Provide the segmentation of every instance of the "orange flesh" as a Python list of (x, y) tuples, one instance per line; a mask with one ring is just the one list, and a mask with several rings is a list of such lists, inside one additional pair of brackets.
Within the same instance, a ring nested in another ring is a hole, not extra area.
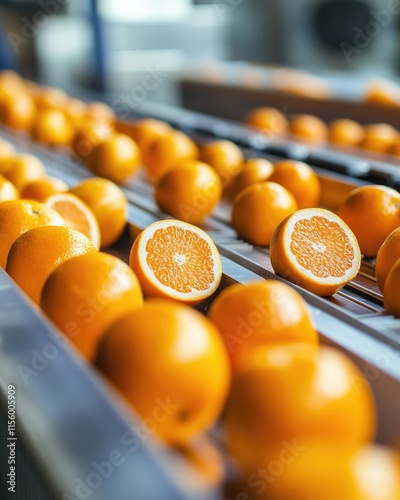
[(354, 251), (352, 245), (343, 229), (337, 223), (320, 216), (314, 216), (309, 219), (300, 220), (295, 223), (290, 247), (291, 251), (296, 258), (299, 264), (319, 278), (342, 277), (351, 268), (354, 257)]
[(53, 203), (52, 203), (51, 207), (64, 217), (70, 227), (81, 232), (87, 236), (89, 236), (89, 228), (87, 220), (84, 214), (71, 203), (69, 202), (58, 201)]
[(207, 290), (214, 280), (213, 259), (211, 251), (207, 243), (197, 234), (179, 227), (172, 226), (165, 228), (156, 230), (152, 238), (147, 242), (146, 247), (147, 256), (146, 261), (148, 266), (153, 272), (158, 281), (165, 286), (173, 289), (181, 293), (189, 293), (193, 290)]

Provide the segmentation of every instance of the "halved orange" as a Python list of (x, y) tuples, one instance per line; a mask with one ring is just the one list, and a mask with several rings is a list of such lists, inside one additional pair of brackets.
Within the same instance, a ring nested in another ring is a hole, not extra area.
[(361, 262), (361, 253), (356, 237), (346, 223), (336, 215), (328, 210), (317, 208), (311, 208), (298, 211), (288, 217), (278, 226), (273, 235), (270, 247), (271, 262), (276, 274), (285, 278), (320, 296), (329, 296), (335, 293), (357, 275)]
[(96, 249), (100, 249), (100, 232), (97, 220), (90, 208), (81, 200), (76, 196), (70, 193), (56, 193), (50, 196), (43, 202), (46, 206), (50, 207), (60, 214), (64, 218), (66, 226), (81, 232), (91, 240)]
[(188, 223), (176, 220), (161, 220), (151, 224), (141, 232), (133, 244), (130, 255), (130, 265), (138, 277), (145, 296), (162, 297), (174, 299), (181, 302), (196, 304), (207, 298), (218, 288), (222, 275), (222, 267), (220, 255), (211, 238), (202, 230)]

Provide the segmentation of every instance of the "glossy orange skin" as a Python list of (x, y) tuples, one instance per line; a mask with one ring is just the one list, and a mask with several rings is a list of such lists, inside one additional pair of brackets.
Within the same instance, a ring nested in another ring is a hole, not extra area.
[(68, 95), (62, 90), (57, 88), (49, 87), (36, 87), (36, 91), (34, 94), (36, 102), (37, 107), (41, 110), (58, 110), (63, 111), (66, 107), (68, 103)]
[(270, 345), (275, 343), (292, 342), (302, 342), (314, 345), (318, 345), (318, 335), (313, 326), (310, 313), (304, 300), (293, 288), (281, 282), (274, 280), (264, 280), (250, 283), (246, 285), (240, 284), (235, 284), (226, 288), (218, 294), (207, 313), (208, 317), (219, 330), (226, 345), (233, 367), (240, 365), (241, 360), (246, 353), (261, 345)]
[(288, 129), (288, 121), (284, 115), (278, 109), (269, 107), (260, 107), (253, 110), (246, 116), (245, 120), (246, 124), (261, 129), (264, 133), (279, 134), (285, 133)]
[(228, 197), (233, 193), (231, 193), (236, 175), (241, 171), (244, 158), (240, 148), (233, 142), (226, 140), (217, 140), (209, 143), (201, 148), (200, 160), (212, 166), (216, 171), (221, 180), (224, 192)]
[(275, 164), (274, 170), (267, 181), (278, 183), (287, 189), (295, 198), (299, 208), (309, 208), (318, 206), (320, 197), (321, 189), (318, 177), (312, 168), (307, 164), (303, 162), (291, 160), (285, 160)]
[(57, 225), (61, 226), (65, 225), (63, 218), (55, 211), (36, 201), (22, 200), (16, 200), (5, 201), (0, 204), (0, 267), (5, 268), (8, 254), (11, 246), (18, 237), (30, 229), (44, 225)]
[(3, 201), (15, 200), (19, 198), (20, 196), (19, 192), (15, 186), (2, 175), (0, 173), (0, 203), (5, 202)]
[(400, 195), (396, 190), (383, 186), (370, 185), (359, 187), (353, 190), (348, 196), (339, 208), (337, 214), (346, 222), (357, 238), (361, 251), (365, 256), (372, 257), (376, 255), (380, 247), (389, 234), (397, 228), (400, 224)]
[(131, 125), (131, 135), (138, 145), (143, 154), (153, 141), (162, 137), (170, 133), (172, 129), (168, 123), (163, 121), (149, 118), (138, 120)]
[(173, 130), (167, 134), (154, 139), (143, 152), (143, 159), (144, 165), (149, 176), (152, 180), (156, 181), (161, 177), (169, 170), (184, 160), (196, 160), (198, 157), (198, 149), (195, 143), (189, 136), (178, 130)]
[(10, 249), (7, 260), (6, 271), (10, 276), (35, 303), (39, 305), (42, 289), (48, 277), (57, 266), (74, 256), (97, 251), (89, 239), (81, 233), (64, 226), (42, 226), (28, 230), (15, 240)]
[(312, 143), (316, 143), (328, 140), (328, 127), (322, 120), (315, 116), (311, 115), (304, 114), (294, 117), (290, 123), (289, 130), (290, 133), (300, 138)]
[(339, 500), (400, 500), (400, 456), (393, 450), (375, 445), (358, 446), (353, 443), (323, 438), (301, 437), (276, 443), (267, 450), (262, 463), (247, 476), (238, 481), (234, 488), (232, 498), (239, 500), (250, 500), (256, 498), (263, 500)]
[(141, 161), (141, 156), (139, 148), (135, 141), (125, 134), (113, 134), (98, 144), (93, 153), (91, 169), (95, 175), (109, 179), (118, 184), (123, 182), (133, 175), (139, 166)]
[[(100, 345), (96, 364), (122, 394), (135, 411), (146, 421), (152, 423), (152, 431), (168, 443), (185, 445), (192, 436), (213, 424), (220, 414), (228, 392), (230, 381), (230, 374), (228, 357), (218, 332), (208, 319), (191, 308), (161, 299), (152, 299), (145, 302), (143, 307), (127, 314), (111, 327), (105, 335)], [(172, 403), (166, 413), (162, 411), (166, 402)], [(147, 383), (131, 383), (140, 380)]]
[(90, 167), (93, 163), (93, 157), (94, 151), (99, 144), (111, 136), (114, 130), (107, 124), (99, 124), (99, 123), (83, 121), (81, 124), (76, 127), (75, 133), (71, 141), (71, 146), (76, 155), (83, 160), (86, 165)]
[(266, 181), (274, 170), (274, 166), (269, 160), (262, 158), (248, 158), (242, 165), (241, 171), (235, 176), (231, 192), (232, 199), (241, 191), (247, 187), (258, 182)]
[(385, 240), (379, 249), (376, 257), (375, 272), (376, 279), (381, 292), (383, 292), (385, 283), (388, 275), (393, 266), (400, 257), (400, 227), (392, 232)]
[(36, 106), (32, 98), (27, 93), (19, 92), (14, 95), (6, 99), (0, 99), (0, 121), (11, 128), (18, 130), (26, 130), (30, 129), (35, 120), (36, 110)]
[(65, 182), (58, 178), (52, 177), (47, 177), (38, 179), (25, 184), (21, 191), (21, 198), (31, 199), (39, 201), (43, 201), (51, 195), (56, 193), (65, 192), (68, 190), (68, 186)]
[(233, 202), (231, 219), (233, 227), (241, 238), (250, 243), (261, 246), (269, 246), (274, 232), (279, 223), (288, 216), (297, 210), (298, 206), (294, 197), (287, 189), (277, 183), (266, 181), (251, 185), (243, 190), (234, 198)]
[(386, 310), (388, 314), (392, 314), (396, 317), (400, 317), (400, 298), (399, 294), (400, 286), (400, 256), (391, 268), (386, 279), (383, 289), (383, 293), (384, 305)]
[(17, 189), (21, 191), (30, 182), (45, 178), (46, 172), (43, 162), (37, 157), (30, 154), (18, 154), (2, 163), (2, 167), (5, 170), (3, 175), (16, 186)]
[(381, 153), (390, 153), (392, 149), (395, 144), (398, 137), (398, 133), (396, 129), (390, 125), (382, 123), (383, 124), (374, 124), (366, 126), (364, 130), (364, 136), (360, 144), (361, 148), (374, 152)]
[(143, 304), (142, 292), (137, 278), (129, 266), (119, 259), (111, 255), (103, 253), (90, 253), (77, 256), (63, 263), (54, 270), (48, 278), (44, 286), (41, 296), (41, 308), (58, 328), (64, 333), (87, 360), (94, 361), (98, 343), (103, 333), (114, 322), (125, 314)]
[(56, 109), (45, 109), (37, 114), (36, 119), (32, 127), (31, 132), (32, 138), (37, 141), (42, 142), (50, 146), (66, 146), (70, 144), (74, 134), (74, 130), (70, 121), (64, 113)]
[(269, 346), (263, 345), (252, 351), (235, 371), (232, 387), (224, 416), (224, 424), (227, 435), (227, 445), (233, 456), (244, 470), (250, 471), (262, 462), (264, 455), (274, 443), (309, 437), (318, 438), (326, 438), (357, 444), (367, 443), (373, 438), (375, 430), (375, 409), (371, 391), (360, 370), (347, 356), (332, 348), (324, 347), (318, 348), (312, 345), (291, 343), (282, 345)]
[(76, 186), (69, 191), (85, 202), (94, 214), (98, 222), (101, 236), (101, 247), (106, 247), (111, 245), (116, 242), (121, 235), (126, 225), (128, 210), (128, 202), (124, 193), (116, 184), (109, 180), (101, 178), (90, 178), (82, 181)]
[(353, 120), (347, 119), (339, 119), (332, 122), (329, 127), (329, 141), (335, 144), (342, 146), (351, 146), (355, 147), (360, 145), (364, 135), (364, 127), (357, 122)]
[(205, 163), (193, 160), (189, 160), (181, 163), (170, 170), (159, 179), (156, 184), (154, 193), (156, 202), (160, 209), (178, 219), (196, 225), (200, 225), (203, 221), (213, 210), (221, 198), (222, 192), (222, 184), (217, 174), (214, 169)]

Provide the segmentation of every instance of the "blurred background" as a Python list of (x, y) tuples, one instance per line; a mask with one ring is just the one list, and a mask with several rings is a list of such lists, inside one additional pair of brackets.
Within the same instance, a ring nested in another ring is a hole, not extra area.
[(269, 70), (278, 66), (301, 68), (321, 77), (329, 78), (341, 87), (342, 91), (351, 93), (365, 78), (378, 76), (396, 80), (400, 69), (400, 9), (397, 1), (389, 0), (136, 0), (132, 2), (123, 0), (0, 0), (0, 66), (17, 69), (26, 77), (64, 88), (81, 87), (118, 92), (135, 91), (139, 97), (145, 76), (154, 75), (146, 93), (147, 99), (175, 104), (181, 104), (179, 80), (186, 77), (229, 81), (236, 80), (250, 86), (269, 84)]

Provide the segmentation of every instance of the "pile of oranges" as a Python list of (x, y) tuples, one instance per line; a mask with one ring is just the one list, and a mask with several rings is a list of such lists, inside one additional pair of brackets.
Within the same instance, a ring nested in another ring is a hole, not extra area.
[(244, 119), (247, 124), (275, 137), (284, 134), (290, 134), (314, 145), (323, 142), (329, 142), (338, 146), (355, 147), (378, 153), (400, 155), (400, 132), (390, 125), (382, 123), (372, 124), (364, 126), (353, 120), (345, 118), (335, 120), (328, 125), (316, 116), (308, 114), (295, 115), (290, 121), (277, 109), (269, 107), (259, 107), (251, 111)]
[[(214, 482), (223, 480), (222, 459), (215, 450), (199, 458), (196, 449), (210, 426), (220, 421), (224, 445), (236, 474), (226, 493), (238, 499), (269, 498), (276, 500), (302, 499), (393, 500), (400, 499), (400, 457), (395, 451), (372, 444), (376, 423), (375, 407), (369, 384), (355, 364), (344, 354), (320, 344), (311, 313), (300, 294), (279, 280), (265, 280), (223, 287), (222, 260), (210, 236), (201, 227), (223, 197), (232, 204), (232, 225), (240, 237), (255, 245), (269, 246), (271, 262), (277, 274), (319, 295), (333, 294), (357, 275), (362, 255), (376, 258), (376, 273), (389, 312), (400, 315), (397, 293), (400, 281), (400, 196), (396, 191), (377, 186), (358, 187), (344, 202), (336, 214), (318, 207), (321, 189), (317, 175), (308, 164), (288, 160), (274, 164), (263, 158), (244, 158), (241, 149), (229, 141), (214, 141), (200, 147), (187, 135), (156, 119), (143, 119), (121, 133), (108, 106), (83, 103), (55, 89), (42, 89), (8, 73), (0, 75), (0, 120), (11, 128), (28, 130), (32, 137), (54, 147), (71, 147), (95, 176), (72, 187), (47, 175), (45, 167), (38, 157), (17, 153), (9, 142), (0, 140), (0, 264), (88, 362), (92, 363), (111, 383), (152, 433), (207, 471)], [(146, 174), (154, 185), (154, 199), (160, 210), (176, 218), (155, 221), (136, 236), (126, 263), (106, 251), (121, 238), (128, 218), (128, 202), (119, 184), (129, 179), (143, 160)], [(201, 303), (206, 315), (193, 308)], [(366, 230), (365, 218), (372, 222)]]

